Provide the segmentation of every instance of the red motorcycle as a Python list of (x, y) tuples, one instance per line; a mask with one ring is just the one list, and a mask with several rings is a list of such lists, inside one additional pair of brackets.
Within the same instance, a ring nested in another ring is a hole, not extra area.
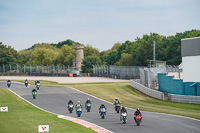
[(143, 118), (139, 115), (138, 114), (135, 118), (135, 123), (136, 121), (137, 126), (140, 126), (141, 118)]

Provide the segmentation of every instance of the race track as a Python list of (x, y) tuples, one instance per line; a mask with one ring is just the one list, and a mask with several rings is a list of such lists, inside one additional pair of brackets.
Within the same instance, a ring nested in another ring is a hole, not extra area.
[[(46, 110), (59, 114), (73, 117), (78, 118), (75, 113), (75, 110), (71, 115), (67, 109), (67, 103), (71, 98), (75, 103), (79, 100), (83, 105), (88, 96), (92, 102), (92, 108), (91, 112), (87, 112), (84, 108), (80, 119), (86, 120), (93, 123), (103, 127), (107, 129), (116, 133), (151, 133), (149, 132), (156, 133), (199, 133), (200, 131), (200, 121), (182, 117), (176, 116), (157, 113), (146, 112), (142, 112), (143, 116), (143, 120), (141, 126), (137, 126), (133, 119), (133, 110), (128, 109), (128, 120), (127, 124), (123, 124), (119, 119), (119, 115), (115, 112), (112, 104), (103, 101), (87, 95), (76, 90), (66, 87), (42, 87), (38, 92), (36, 99), (32, 99), (31, 89), (32, 91), (33, 86), (28, 86), (27, 88), (23, 85), (15, 83), (12, 83), (10, 89), (32, 103)], [(107, 109), (107, 115), (105, 119), (101, 119), (98, 113), (98, 109), (101, 103), (104, 103)], [(0, 81), (0, 88), (7, 88), (5, 81)], [(138, 107), (133, 107), (136, 108)]]

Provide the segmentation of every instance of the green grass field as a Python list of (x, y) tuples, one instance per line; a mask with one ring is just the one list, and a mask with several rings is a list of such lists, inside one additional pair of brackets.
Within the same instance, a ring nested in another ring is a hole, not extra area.
[(21, 99), (7, 89), (0, 89), (0, 107), (8, 106), (8, 112), (0, 112), (0, 133), (34, 133), (38, 132), (38, 125), (49, 125), (49, 128), (50, 132), (55, 133), (81, 133), (79, 132), (86, 133), (94, 133), (94, 131), (88, 128), (86, 128), (80, 125), (64, 119), (57, 118), (57, 115), (51, 114), (44, 111), (40, 110)]
[[(143, 111), (157, 112), (164, 113), (179, 115), (200, 119), (200, 105), (194, 104), (178, 103), (166, 101), (158, 100), (145, 95), (134, 89), (130, 87), (130, 83), (129, 82), (111, 83), (89, 83), (69, 84), (59, 84), (55, 82), (47, 81), (41, 81), (41, 85), (44, 86), (69, 86), (77, 89), (82, 91), (100, 98), (110, 102), (113, 102), (116, 97), (122, 102), (122, 106), (124, 106), (135, 109), (138, 107)], [(31, 84), (34, 84), (34, 81), (30, 81)], [(19, 81), (22, 82), (24, 81)]]

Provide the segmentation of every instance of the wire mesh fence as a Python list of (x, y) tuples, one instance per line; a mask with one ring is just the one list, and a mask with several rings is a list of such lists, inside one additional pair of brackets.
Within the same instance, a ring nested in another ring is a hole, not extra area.
[(109, 76), (111, 77), (124, 79), (125, 78), (129, 79), (132, 78), (139, 78), (139, 67), (135, 66), (115, 66), (111, 65), (109, 66), (101, 65), (103, 66), (93, 65), (93, 74), (95, 74), (97, 76)]
[(1, 66), (0, 67), (0, 73), (31, 73), (29, 74), (34, 73), (68, 73), (72, 71), (73, 71), (73, 67), (71, 67), (63, 65), (57, 65), (45, 66), (29, 65), (3, 65)]

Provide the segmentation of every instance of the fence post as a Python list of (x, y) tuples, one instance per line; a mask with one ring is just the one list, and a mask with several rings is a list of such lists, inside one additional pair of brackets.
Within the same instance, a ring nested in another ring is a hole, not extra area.
[(25, 64), (24, 66), (24, 74), (25, 72)]
[(32, 67), (30, 63), (30, 75), (32, 72)]
[(18, 69), (18, 65), (16, 65), (17, 67), (17, 73), (19, 73)]
[(3, 71), (5, 74), (5, 65), (3, 63)]
[(169, 97), (169, 101), (171, 101), (171, 94), (169, 94), (168, 97)]

